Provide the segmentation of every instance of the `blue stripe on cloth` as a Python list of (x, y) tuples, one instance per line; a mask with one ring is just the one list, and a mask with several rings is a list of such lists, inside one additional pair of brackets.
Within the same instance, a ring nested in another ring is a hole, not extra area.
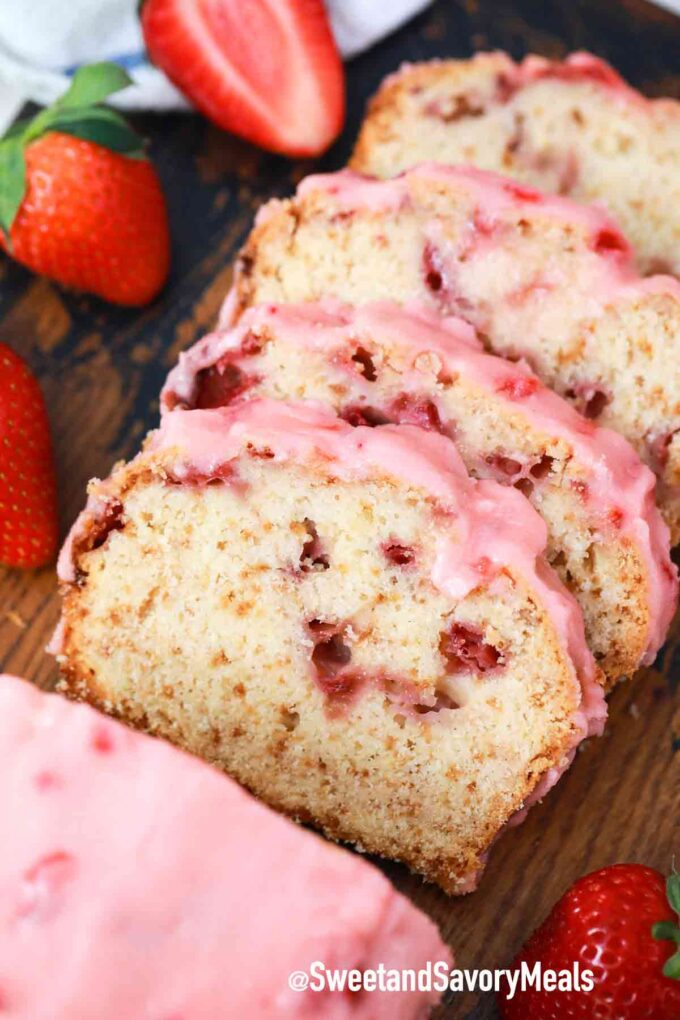
[[(113, 55), (106, 59), (121, 66), (128, 70), (134, 69), (147, 63), (148, 61), (145, 51), (127, 54)], [(71, 77), (81, 65), (73, 65), (67, 68), (63, 68), (63, 73)]]

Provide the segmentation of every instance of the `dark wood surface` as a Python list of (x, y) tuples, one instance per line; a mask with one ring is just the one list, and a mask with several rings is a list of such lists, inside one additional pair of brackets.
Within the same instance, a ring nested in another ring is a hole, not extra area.
[[(530, 51), (556, 56), (584, 47), (610, 60), (632, 83), (650, 95), (680, 95), (680, 19), (641, 0), (520, 0), (516, 3), (441, 0), (404, 29), (348, 66), (349, 113), (347, 130), (321, 164), (295, 163), (263, 154), (223, 134), (196, 116), (137, 117), (137, 126), (147, 137), (168, 198), (173, 236), (173, 271), (162, 299), (143, 311), (116, 309), (92, 298), (68, 294), (3, 258), (0, 262), (0, 339), (24, 354), (41, 380), (51, 416), (59, 474), (62, 525), (65, 530), (83, 503), (85, 483), (92, 476), (106, 474), (115, 460), (134, 452), (145, 431), (156, 423), (159, 389), (177, 354), (211, 326), (230, 282), (230, 261), (248, 229), (257, 206), (270, 195), (288, 193), (297, 180), (312, 169), (341, 167), (350, 152), (365, 102), (384, 75), (404, 61), (444, 55), (467, 56), (477, 49), (504, 48), (517, 58)], [(678, 626), (654, 667), (614, 692), (606, 736), (585, 746), (567, 776), (523, 826), (501, 839), (477, 894), (453, 900), (394, 865), (383, 866), (395, 883), (436, 919), (462, 967), (502, 967), (566, 887), (584, 871), (626, 859), (668, 869), (674, 852), (680, 858), (680, 649)], [(53, 569), (23, 573), (0, 569), (0, 667), (49, 687), (55, 679), (54, 661), (42, 651), (59, 613)], [(496, 1017), (493, 996), (469, 994), (449, 997), (437, 1015), (451, 1019)]]

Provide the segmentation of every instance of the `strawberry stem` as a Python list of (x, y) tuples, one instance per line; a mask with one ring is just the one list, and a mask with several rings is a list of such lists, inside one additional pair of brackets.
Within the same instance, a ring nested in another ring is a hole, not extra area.
[[(672, 921), (655, 922), (651, 930), (652, 937), (657, 940), (668, 941), (673, 941), (678, 948), (666, 961), (662, 971), (665, 976), (672, 979), (680, 980), (680, 927)], [(667, 898), (672, 910), (680, 916), (680, 875), (674, 870), (668, 878), (666, 884)]]

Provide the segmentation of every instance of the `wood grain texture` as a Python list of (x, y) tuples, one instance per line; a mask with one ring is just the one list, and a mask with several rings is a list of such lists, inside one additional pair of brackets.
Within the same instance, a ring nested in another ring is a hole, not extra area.
[[(468, 0), (442, 0), (400, 32), (348, 66), (349, 120), (342, 138), (321, 163), (291, 163), (261, 153), (221, 133), (195, 116), (137, 117), (136, 126), (146, 134), (168, 198), (173, 234), (173, 274), (162, 298), (143, 312), (112, 308), (92, 298), (68, 294), (2, 258), (0, 262), (0, 337), (27, 358), (43, 384), (54, 431), (64, 531), (82, 505), (87, 478), (107, 473), (116, 459), (134, 453), (144, 432), (157, 421), (159, 387), (178, 353), (211, 327), (229, 284), (231, 259), (249, 227), (255, 208), (269, 196), (287, 193), (311, 169), (336, 169), (347, 159), (367, 99), (383, 76), (404, 60), (470, 55), (477, 48), (504, 48), (517, 59), (530, 50), (556, 57), (576, 48), (587, 48), (609, 59), (635, 85), (650, 95), (680, 95), (680, 19), (641, 0), (574, 0), (567, 2)], [(581, 873), (617, 860), (635, 860), (667, 870), (674, 852), (680, 859), (680, 633), (677, 627), (654, 667), (614, 692), (606, 736), (585, 746), (567, 776), (523, 826), (500, 839), (478, 893), (455, 901), (394, 865), (383, 865), (394, 882), (437, 921), (463, 967), (503, 966), (565, 888)], [(43, 651), (59, 612), (53, 570), (23, 573), (0, 569), (0, 667), (49, 686), (55, 679), (55, 664)], [(492, 995), (449, 996), (437, 1017), (480, 1019), (497, 1016)]]

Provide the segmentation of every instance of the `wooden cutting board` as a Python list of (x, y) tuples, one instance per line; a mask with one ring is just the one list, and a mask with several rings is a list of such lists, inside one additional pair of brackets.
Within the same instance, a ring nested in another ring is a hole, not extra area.
[[(82, 506), (87, 479), (106, 474), (115, 460), (133, 453), (147, 429), (157, 422), (159, 388), (179, 352), (210, 328), (230, 282), (230, 263), (262, 200), (286, 193), (311, 169), (338, 169), (349, 155), (366, 100), (384, 75), (404, 61), (447, 55), (466, 56), (479, 49), (505, 48), (516, 58), (531, 51), (555, 57), (583, 47), (609, 59), (632, 83), (650, 95), (680, 95), (680, 19), (641, 0), (519, 0), (513, 4), (480, 0), (441, 0), (404, 29), (348, 66), (349, 119), (343, 137), (321, 163), (292, 163), (259, 152), (217, 131), (196, 115), (138, 116), (135, 126), (146, 135), (168, 199), (173, 235), (173, 274), (161, 299), (143, 311), (116, 309), (92, 298), (72, 295), (0, 258), (0, 337), (26, 357), (41, 380), (48, 403), (56, 446), (63, 530)], [(479, 891), (468, 897), (453, 900), (396, 865), (383, 866), (394, 882), (437, 921), (463, 967), (491, 968), (505, 965), (564, 889), (583, 872), (617, 861), (637, 861), (668, 870), (673, 853), (680, 856), (680, 630), (677, 624), (656, 665), (614, 692), (606, 735), (584, 747), (570, 772), (522, 827), (506, 835), (495, 849)], [(58, 616), (54, 570), (24, 573), (0, 569), (0, 667), (50, 687), (55, 678), (54, 661), (42, 651)], [(480, 1019), (496, 1016), (493, 995), (448, 995), (437, 1017)]]

